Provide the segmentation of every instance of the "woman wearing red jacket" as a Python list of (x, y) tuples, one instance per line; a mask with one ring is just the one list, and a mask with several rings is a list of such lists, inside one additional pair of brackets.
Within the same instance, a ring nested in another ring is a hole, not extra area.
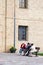
[[(24, 50), (26, 49), (26, 44), (22, 43), (20, 47), (20, 51), (19, 52), (21, 55), (23, 50), (23, 53), (24, 53)], [(24, 55), (24, 54), (23, 55)]]

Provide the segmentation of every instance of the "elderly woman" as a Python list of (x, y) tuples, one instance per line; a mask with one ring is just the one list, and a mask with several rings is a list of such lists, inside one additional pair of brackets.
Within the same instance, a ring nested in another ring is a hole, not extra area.
[(35, 47), (35, 45), (33, 44), (31, 44), (31, 49), (30, 53), (35, 53), (36, 57), (40, 49), (40, 47)]

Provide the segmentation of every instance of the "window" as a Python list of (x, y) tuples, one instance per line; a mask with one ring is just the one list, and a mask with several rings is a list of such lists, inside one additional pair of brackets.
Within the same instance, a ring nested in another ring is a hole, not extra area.
[(19, 26), (18, 29), (18, 40), (27, 40), (27, 28), (29, 27), (25, 26)]
[(27, 8), (27, 0), (19, 0), (19, 7), (22, 8)]

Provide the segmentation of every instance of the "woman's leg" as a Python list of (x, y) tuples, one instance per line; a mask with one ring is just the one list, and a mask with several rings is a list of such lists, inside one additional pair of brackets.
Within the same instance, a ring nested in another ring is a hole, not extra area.
[(21, 47), (19, 51), (20, 55), (22, 54), (22, 49)]

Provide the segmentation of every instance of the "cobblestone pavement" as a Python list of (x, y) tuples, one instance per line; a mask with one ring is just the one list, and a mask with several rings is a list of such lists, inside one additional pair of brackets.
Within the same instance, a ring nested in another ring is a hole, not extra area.
[(42, 57), (37, 56), (39, 57), (33, 57), (21, 56), (17, 54), (12, 53), (14, 54), (8, 53), (0, 53), (0, 65), (43, 65), (43, 57), (41, 56)]

